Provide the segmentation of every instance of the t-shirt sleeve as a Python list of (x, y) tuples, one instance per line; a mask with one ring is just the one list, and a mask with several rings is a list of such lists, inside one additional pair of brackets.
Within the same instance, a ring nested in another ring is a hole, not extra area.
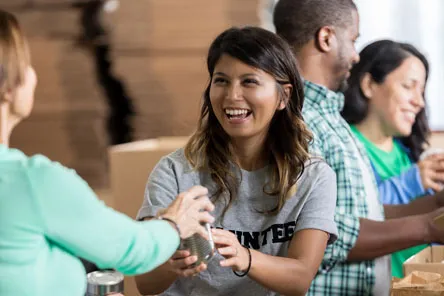
[(143, 202), (137, 216), (138, 220), (151, 216), (155, 216), (160, 209), (163, 209), (169, 206), (179, 193), (178, 188), (177, 176), (173, 168), (173, 162), (167, 157), (163, 157), (155, 167), (149, 177), (146, 187)]
[[(427, 193), (424, 189), (422, 183), (418, 166), (416, 165), (417, 164), (413, 165), (407, 170), (403, 172), (398, 176), (394, 176), (385, 180), (378, 180), (378, 187), (380, 199), (383, 204), (407, 204), (413, 200)], [(376, 176), (377, 172), (374, 171)]]
[(66, 168), (60, 164), (36, 158), (38, 159), (31, 159), (28, 170), (28, 177), (36, 205), (41, 217), (46, 238), (54, 244), (70, 253), (95, 263), (101, 268), (113, 268), (130, 275), (143, 273), (151, 270), (168, 260), (178, 247), (180, 239), (174, 228), (165, 221), (158, 221), (136, 222), (127, 216), (108, 207), (97, 198), (86, 182), (79, 177), (74, 171)]
[(336, 177), (334, 171), (323, 161), (319, 160), (312, 164), (308, 164), (308, 166), (317, 166), (313, 169), (315, 178), (310, 180), (312, 183), (308, 192), (309, 195), (298, 217), (295, 231), (299, 231), (305, 229), (316, 229), (324, 231), (329, 234), (329, 244), (333, 243), (337, 239), (338, 233), (334, 218), (335, 212), (337, 194), (336, 183)]

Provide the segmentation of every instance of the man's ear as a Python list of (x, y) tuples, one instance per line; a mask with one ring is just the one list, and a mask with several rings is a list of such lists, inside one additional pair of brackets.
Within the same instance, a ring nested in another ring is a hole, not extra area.
[(287, 105), (291, 97), (292, 91), (292, 86), (289, 82), (288, 84), (284, 84), (280, 86), (283, 88), (283, 96), (282, 96), (278, 106), (277, 109), (278, 110), (284, 110)]
[(14, 95), (13, 91), (9, 90), (7, 91), (2, 95), (0, 95), (0, 102), (5, 102), (12, 103), (14, 96)]
[(315, 43), (318, 49), (323, 52), (328, 52), (332, 50), (332, 46), (334, 41), (336, 37), (334, 28), (330, 26), (325, 26), (320, 29), (319, 30), (316, 35)]
[(373, 95), (374, 91), (374, 87), (376, 82), (373, 79), (370, 73), (366, 72), (361, 79), (360, 83), (360, 87), (362, 92), (367, 99), (371, 99)]

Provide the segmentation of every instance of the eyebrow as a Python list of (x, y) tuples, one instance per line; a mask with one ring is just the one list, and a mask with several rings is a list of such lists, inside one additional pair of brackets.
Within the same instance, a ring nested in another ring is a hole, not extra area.
[[(242, 78), (250, 76), (259, 76), (259, 74), (257, 73), (245, 73), (247, 74), (242, 74), (240, 77)], [(216, 75), (228, 77), (228, 75), (222, 72), (214, 72), (213, 76), (217, 76)]]
[(215, 72), (214, 71), (213, 76), (218, 75), (223, 76), (227, 76), (225, 73), (221, 72)]
[(422, 83), (421, 79), (414, 78), (410, 77), (409, 76), (407, 80), (410, 82), (412, 82), (418, 85), (423, 89), (425, 89), (426, 83)]
[(421, 79), (416, 78), (418, 77), (409, 76), (408, 78), (407, 76), (407, 80), (409, 80), (419, 84), (421, 83)]

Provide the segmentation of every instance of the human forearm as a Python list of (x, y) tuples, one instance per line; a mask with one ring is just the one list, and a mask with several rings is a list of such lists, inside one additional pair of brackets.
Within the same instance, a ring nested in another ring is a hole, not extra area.
[(256, 281), (263, 286), (280, 294), (287, 295), (305, 295), (315, 275), (315, 272), (310, 271), (306, 264), (296, 259), (272, 256), (264, 254), (255, 250), (251, 250), (252, 258), (252, 263), (250, 271), (248, 274), (250, 278)]
[(407, 204), (401, 205), (385, 205), (384, 207), (385, 215), (386, 219), (391, 219), (423, 214), (431, 212), (437, 209), (441, 206), (441, 199), (435, 195), (423, 196), (425, 197), (418, 198)]
[(165, 263), (152, 271), (135, 277), (137, 287), (139, 291), (142, 295), (152, 295), (159, 294), (163, 292), (169, 288), (174, 282), (178, 276), (177, 274), (170, 270), (168, 263)]
[[(95, 195), (87, 183), (72, 171), (56, 164), (52, 164), (29, 173), (29, 177), (35, 190), (35, 201), (38, 206), (45, 229), (45, 236), (59, 246), (73, 254), (94, 263), (100, 268), (114, 268), (125, 274), (132, 275), (147, 272), (157, 267), (170, 258), (179, 245), (179, 235), (173, 227), (164, 221), (136, 222), (125, 215), (105, 206)], [(53, 180), (50, 183), (44, 180)]]
[(304, 229), (296, 232), (293, 236), (288, 247), (284, 247), (288, 250), (287, 257), (280, 257), (266, 254), (241, 246), (235, 234), (222, 229), (212, 229), (213, 238), (219, 254), (225, 258), (218, 263), (223, 267), (230, 267), (236, 272), (245, 272), (248, 270), (248, 276), (266, 288), (285, 295), (305, 295), (318, 269), (321, 262), (327, 245), (328, 237), (326, 232), (314, 229)]
[(360, 219), (360, 230), (358, 238), (355, 245), (348, 254), (348, 261), (354, 261), (371, 260), (394, 252), (400, 250), (427, 242), (427, 225), (424, 220), (424, 216), (420, 215), (382, 221), (376, 221), (365, 219)]
[(163, 292), (171, 286), (178, 277), (188, 277), (199, 273), (206, 270), (207, 266), (203, 263), (195, 266), (196, 261), (198, 260), (197, 256), (191, 256), (189, 250), (177, 250), (174, 254), (168, 261), (168, 262), (151, 272), (136, 278), (136, 282), (139, 290), (142, 294), (158, 294)]

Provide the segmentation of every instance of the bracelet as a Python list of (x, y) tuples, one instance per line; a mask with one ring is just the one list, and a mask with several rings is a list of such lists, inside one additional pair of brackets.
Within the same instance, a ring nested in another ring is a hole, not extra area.
[(179, 227), (177, 223), (176, 222), (169, 218), (167, 218), (163, 216), (158, 216), (157, 219), (167, 221), (173, 224), (175, 228), (178, 233), (180, 240), (181, 238), (181, 232)]
[(240, 273), (236, 272), (238, 271), (233, 270), (233, 272), (236, 276), (241, 277), (242, 277), (246, 276), (249, 272), (251, 267), (252, 259), (251, 253), (250, 249), (245, 247), (245, 249), (247, 249), (249, 256), (249, 261), (247, 269), (244, 272)]

